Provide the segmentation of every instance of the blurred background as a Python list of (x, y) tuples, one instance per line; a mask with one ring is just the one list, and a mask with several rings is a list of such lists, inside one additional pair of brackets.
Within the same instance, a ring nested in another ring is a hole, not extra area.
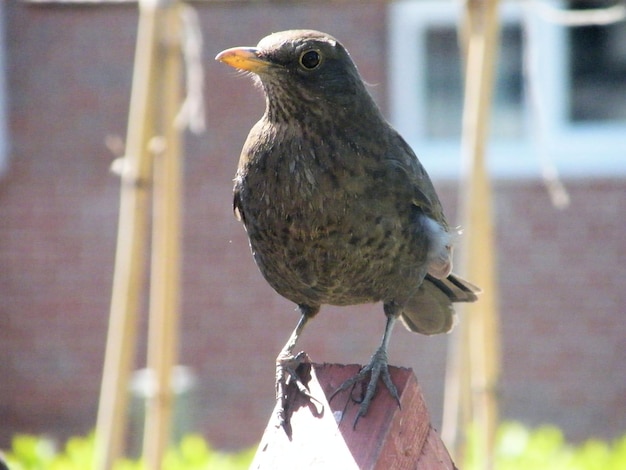
[[(560, 26), (544, 7), (588, 8), (616, 4), (597, 1), (505, 2), (489, 161), (493, 184), (502, 350), (501, 417), (533, 425), (550, 422), (562, 428), (569, 439), (612, 438), (626, 431), (626, 93), (626, 22), (574, 27)], [(95, 426), (109, 311), (119, 203), (119, 179), (108, 171), (114, 156), (104, 142), (125, 139), (138, 15), (136, 3), (17, 1), (0, 3), (3, 29), (0, 39), (0, 419), (0, 448), (8, 446), (13, 433), (45, 434), (58, 439), (89, 432)], [(192, 3), (199, 13), (204, 42), (206, 133), (185, 136), (182, 316), (179, 363), (192, 369), (195, 381), (187, 399), (186, 429), (200, 432), (219, 448), (236, 449), (258, 443), (274, 404), (274, 360), (299, 318), (294, 306), (271, 290), (254, 265), (243, 229), (232, 215), (232, 181), (243, 140), (264, 109), (263, 95), (244, 77), (212, 59), (220, 50), (237, 45), (253, 45), (270, 32), (296, 28), (316, 28), (334, 35), (348, 48), (382, 110), (409, 141), (432, 176), (452, 225), (458, 224), (457, 202), (461, 163), (459, 152), (463, 80), (456, 35), (459, 4), (445, 1), (367, 2), (197, 2)], [(379, 343), (385, 320), (380, 304), (346, 308), (324, 308), (298, 343), (317, 362), (365, 363)], [(447, 337), (422, 337), (397, 328), (390, 350), (390, 363), (414, 368), (437, 427), (441, 425)], [(137, 348), (136, 368), (145, 366), (145, 333)], [(555, 170), (561, 175), (554, 191)], [(139, 331), (146, 331), (145, 314)]]

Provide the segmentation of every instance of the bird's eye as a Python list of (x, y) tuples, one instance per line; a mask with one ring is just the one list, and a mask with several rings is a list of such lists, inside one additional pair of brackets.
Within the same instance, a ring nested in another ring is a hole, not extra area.
[(320, 53), (316, 50), (309, 50), (302, 53), (299, 60), (300, 64), (303, 67), (308, 70), (312, 70), (317, 68), (321, 62), (321, 57)]

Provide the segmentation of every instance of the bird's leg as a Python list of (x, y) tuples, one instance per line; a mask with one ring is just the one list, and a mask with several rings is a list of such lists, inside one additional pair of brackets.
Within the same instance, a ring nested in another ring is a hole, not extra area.
[(317, 309), (311, 308), (307, 306), (299, 306), (302, 313), (298, 323), (287, 342), (277, 357), (276, 362), (276, 399), (279, 406), (277, 408), (279, 426), (286, 428), (288, 407), (288, 395), (287, 391), (288, 385), (292, 383), (297, 387), (299, 391), (310, 399), (318, 403), (320, 402), (312, 396), (308, 388), (302, 381), (297, 373), (298, 366), (307, 360), (307, 356), (305, 352), (301, 351), (294, 355), (293, 351), (298, 339), (309, 319), (317, 313)]
[(369, 364), (362, 368), (357, 375), (347, 380), (331, 395), (330, 400), (338, 393), (352, 387), (356, 384), (365, 380), (368, 375), (370, 376), (364, 395), (360, 401), (359, 409), (353, 425), (355, 428), (359, 419), (366, 414), (376, 391), (379, 378), (381, 378), (389, 392), (400, 406), (400, 401), (397, 389), (392, 380), (388, 368), (388, 364), (387, 351), (393, 327), (401, 311), (395, 303), (389, 303), (384, 306), (387, 319), (383, 338), (380, 346), (375, 352), (370, 360)]

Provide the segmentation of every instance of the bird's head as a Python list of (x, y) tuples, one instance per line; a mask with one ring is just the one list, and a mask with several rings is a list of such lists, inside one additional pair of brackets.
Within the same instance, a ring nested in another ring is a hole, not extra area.
[(310, 30), (290, 30), (272, 34), (262, 39), (256, 47), (237, 47), (224, 50), (215, 59), (240, 70), (253, 73), (258, 79), (266, 94), (269, 114), (274, 114), (275, 119), (284, 114), (294, 118), (293, 113), (303, 109), (314, 113), (318, 110), (323, 113), (328, 111), (328, 106), (332, 106), (337, 112), (350, 107), (351, 103), (362, 103), (362, 95), (369, 96), (365, 89), (356, 67), (345, 48), (334, 38), (324, 33)]

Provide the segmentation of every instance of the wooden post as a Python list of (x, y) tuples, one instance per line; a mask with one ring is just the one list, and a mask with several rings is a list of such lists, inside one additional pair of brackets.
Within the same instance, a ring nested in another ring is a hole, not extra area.
[(137, 316), (144, 273), (148, 204), (151, 182), (151, 160), (148, 155), (148, 142), (153, 135), (154, 85), (153, 75), (156, 67), (156, 11), (154, 5), (140, 1), (140, 12), (126, 144), (126, 154), (123, 158), (121, 181), (120, 210), (109, 325), (96, 429), (95, 469), (108, 470), (122, 453), (122, 444), (125, 440), (129, 377), (134, 356), (137, 324)]
[[(498, 419), (497, 396), (500, 351), (495, 274), (495, 242), (493, 234), (492, 202), (491, 189), (485, 158), (498, 38), (498, 0), (468, 0), (466, 4), (465, 36), (466, 46), (465, 96), (463, 122), (462, 149), (464, 160), (464, 178), (460, 194), (460, 204), (464, 234), (461, 253), (461, 272), (484, 290), (480, 300), (476, 303), (464, 305), (462, 309), (462, 320), (464, 324), (457, 339), (460, 343), (456, 348), (457, 357), (455, 363), (460, 375), (469, 370), (469, 380), (458, 379), (461, 383), (454, 388), (457, 397), (446, 395), (446, 406), (450, 403), (459, 407), (451, 412), (446, 410), (444, 424), (446, 439), (456, 459), (462, 458), (464, 443), (461, 435), (469, 429), (471, 423), (475, 426), (481, 446), (478, 454), (485, 457), (483, 468), (491, 468)], [(470, 397), (469, 402), (463, 398)]]
[(390, 371), (400, 397), (401, 408), (384, 388), (380, 386), (367, 414), (359, 420), (355, 429), (353, 425), (359, 405), (352, 400), (349, 390), (339, 394), (329, 403), (328, 398), (339, 385), (359, 371), (359, 365), (315, 364), (304, 364), (300, 368), (303, 378), (309, 375), (308, 386), (312, 394), (320, 403), (312, 402), (293, 387), (290, 405), (290, 436), (281, 428), (277, 427), (277, 419), (275, 411), (269, 422), (250, 468), (263, 470), (300, 469), (327, 469), (331, 468), (388, 470), (401, 469), (434, 470), (452, 470), (456, 468), (438, 435), (431, 425), (429, 413), (412, 370), (392, 367)]
[(179, 328), (180, 246), (180, 188), (181, 184), (180, 151), (180, 131), (174, 124), (182, 102), (181, 91), (181, 23), (180, 4), (175, 0), (163, 4), (159, 22), (160, 35), (158, 52), (160, 72), (156, 77), (160, 102), (156, 126), (158, 135), (150, 143), (154, 158), (153, 212), (149, 323), (147, 368), (152, 371), (154, 379), (154, 393), (147, 397), (143, 447), (143, 455), (148, 469), (160, 469), (163, 456), (170, 442), (170, 424), (175, 396), (172, 386), (172, 375), (177, 356)]

